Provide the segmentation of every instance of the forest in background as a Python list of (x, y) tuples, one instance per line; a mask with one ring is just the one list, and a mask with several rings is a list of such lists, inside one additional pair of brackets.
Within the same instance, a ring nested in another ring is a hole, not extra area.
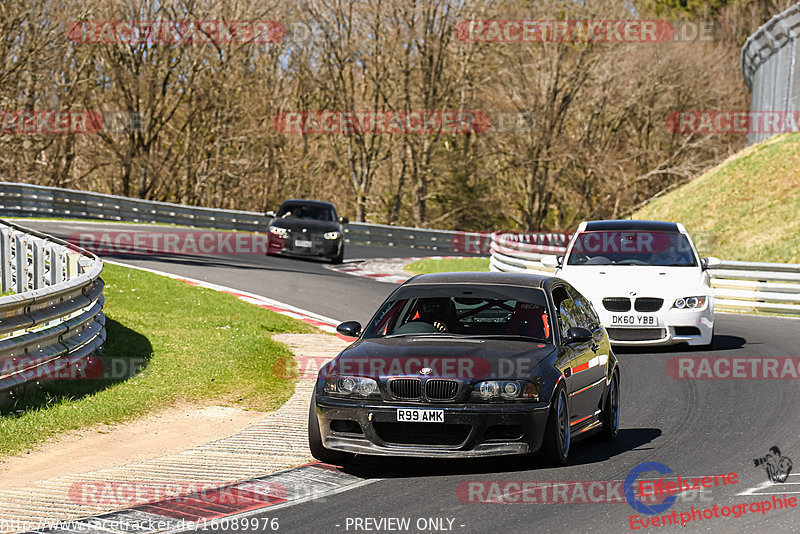
[[(581, 219), (625, 217), (646, 201), (686, 182), (745, 146), (745, 135), (677, 134), (666, 127), (669, 112), (685, 110), (748, 110), (749, 96), (740, 71), (740, 50), (748, 34), (793, 2), (765, 0), (632, 0), (610, 4), (606, 1), (348, 0), (241, 1), (181, 0), (0, 0), (0, 109), (8, 118), (19, 111), (90, 110), (119, 120), (95, 133), (69, 135), (0, 133), (0, 180), (41, 184), (201, 206), (261, 211), (275, 208), (285, 197), (330, 200), (352, 220), (470, 231), (503, 230), (571, 230)], [(713, 39), (650, 43), (556, 42), (536, 43), (471, 42), (458, 36), (459, 22), (496, 19), (555, 20), (664, 20), (713, 24)], [(390, 112), (480, 110), (494, 117), (515, 118), (514, 127), (498, 127), (475, 133), (286, 133), (275, 126), (275, 117), (288, 111), (386, 111)], [(73, 33), (79, 21), (277, 21), (286, 31), (276, 42), (142, 43), (84, 42)]]

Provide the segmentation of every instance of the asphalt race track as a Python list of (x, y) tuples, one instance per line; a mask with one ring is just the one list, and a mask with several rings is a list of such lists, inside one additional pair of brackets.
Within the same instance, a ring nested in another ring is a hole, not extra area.
[[(498, 481), (501, 488), (507, 481), (623, 481), (631, 469), (643, 462), (662, 462), (683, 478), (737, 474), (737, 483), (681, 496), (664, 514), (694, 509), (741, 505), (782, 496), (800, 498), (800, 467), (783, 483), (768, 485), (765, 469), (753, 463), (777, 444), (784, 456), (800, 462), (800, 389), (794, 380), (675, 380), (666, 374), (667, 361), (674, 356), (800, 357), (799, 320), (723, 314), (717, 315), (715, 346), (709, 352), (677, 347), (653, 351), (616, 350), (622, 369), (622, 421), (619, 441), (609, 444), (592, 437), (573, 445), (567, 467), (544, 468), (534, 459), (457, 460), (355, 459), (344, 470), (374, 482), (347, 491), (311, 501), (259, 512), (255, 517), (279, 519), (279, 532), (505, 532), (622, 532), (630, 530), (629, 516), (637, 513), (623, 498), (622, 502), (494, 503), (471, 502), (460, 484), (471, 481)], [(330, 271), (321, 262), (262, 256), (139, 256), (113, 259), (249, 291), (339, 320), (353, 319), (365, 322), (394, 286)], [(793, 508), (694, 521), (685, 526), (649, 527), (654, 532), (800, 532), (800, 506)], [(345, 257), (400, 257), (438, 254), (409, 249), (349, 246)], [(20, 224), (61, 237), (90, 226), (82, 223), (33, 221)], [(401, 529), (388, 518), (409, 519), (410, 529)], [(119, 229), (120, 225), (105, 224), (101, 227)]]

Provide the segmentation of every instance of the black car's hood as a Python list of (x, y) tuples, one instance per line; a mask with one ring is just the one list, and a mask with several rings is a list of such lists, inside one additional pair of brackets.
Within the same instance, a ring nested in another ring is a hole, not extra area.
[(322, 221), (313, 219), (289, 218), (277, 218), (273, 219), (271, 226), (288, 229), (294, 231), (301, 231), (305, 229), (309, 232), (318, 233), (322, 232), (341, 231), (341, 227), (337, 222), (329, 221)]
[[(413, 336), (411, 337), (362, 339), (347, 348), (334, 360), (332, 369), (338, 374), (350, 374), (380, 377), (395, 376), (443, 376), (467, 379), (498, 378), (527, 378), (539, 363), (555, 351), (554, 345), (525, 341), (470, 338), (456, 338), (429, 336)], [(425, 368), (431, 369), (427, 375), (419, 373)]]

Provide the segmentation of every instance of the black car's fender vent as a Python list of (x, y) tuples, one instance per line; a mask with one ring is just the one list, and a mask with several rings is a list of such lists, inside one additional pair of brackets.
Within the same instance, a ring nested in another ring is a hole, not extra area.
[(634, 307), (636, 311), (643, 312), (654, 312), (660, 310), (663, 305), (664, 300), (660, 298), (640, 297), (635, 300)]
[(656, 341), (664, 338), (666, 333), (663, 328), (616, 328), (612, 327), (607, 329), (608, 334), (611, 341)]
[(471, 430), (471, 425), (413, 422), (374, 422), (373, 426), (380, 439), (386, 443), (403, 445), (456, 446), (462, 444), (467, 438)]
[(455, 380), (430, 379), (426, 382), (425, 389), (426, 397), (431, 400), (451, 400), (455, 398), (459, 389), (459, 382)]
[(407, 379), (401, 378), (399, 379), (393, 379), (388, 382), (389, 390), (394, 397), (401, 399), (417, 399), (421, 398), (421, 380), (416, 378)]
[(608, 311), (615, 312), (626, 312), (630, 311), (631, 307), (631, 302), (629, 298), (625, 297), (609, 297), (602, 300), (604, 306)]

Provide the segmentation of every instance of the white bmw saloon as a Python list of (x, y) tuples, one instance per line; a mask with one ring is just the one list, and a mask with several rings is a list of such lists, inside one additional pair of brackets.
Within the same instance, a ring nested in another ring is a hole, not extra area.
[(555, 275), (567, 281), (591, 300), (608, 332), (611, 342), (617, 345), (648, 345), (682, 343), (705, 346), (711, 346), (714, 329), (714, 299), (707, 269), (719, 265), (717, 258), (700, 258), (689, 235), (680, 223), (655, 221), (609, 220), (582, 222), (570, 242), (564, 256), (545, 256), (541, 261), (545, 266), (557, 268)]

